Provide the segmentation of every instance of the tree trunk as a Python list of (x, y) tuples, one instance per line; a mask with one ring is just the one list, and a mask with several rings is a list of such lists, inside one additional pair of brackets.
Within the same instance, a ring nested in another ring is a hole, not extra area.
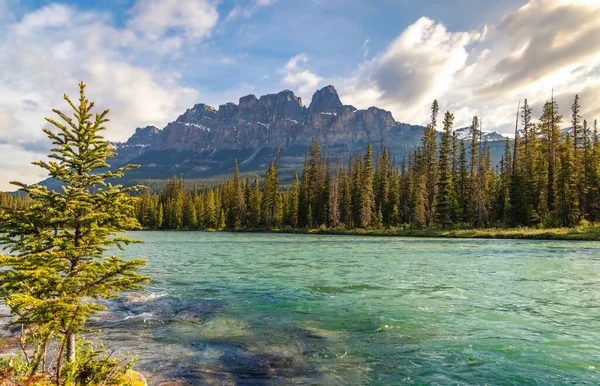
[(75, 335), (74, 333), (68, 333), (67, 338), (67, 361), (71, 363), (74, 363), (76, 359)]

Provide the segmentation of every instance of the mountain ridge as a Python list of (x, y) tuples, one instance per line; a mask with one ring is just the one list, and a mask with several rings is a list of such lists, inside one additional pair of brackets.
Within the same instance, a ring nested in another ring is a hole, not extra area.
[(137, 129), (127, 141), (115, 144), (118, 154), (112, 163), (114, 167), (129, 163), (141, 164), (141, 168), (133, 172), (135, 178), (163, 178), (174, 174), (192, 178), (206, 178), (218, 176), (229, 170), (237, 158), (243, 171), (263, 170), (279, 148), (281, 169), (297, 169), (303, 164), (305, 150), (313, 137), (317, 140), (325, 154), (331, 154), (333, 161), (339, 157), (362, 152), (370, 140), (375, 146), (387, 146), (400, 162), (420, 141), (425, 126), (407, 124), (395, 120), (391, 112), (374, 106), (367, 109), (358, 109), (353, 106), (343, 104), (335, 88), (330, 85), (317, 90), (313, 95), (309, 106), (305, 106), (292, 90), (284, 90), (275, 94), (268, 94), (258, 97), (252, 94), (241, 97), (238, 103), (225, 103), (216, 108), (204, 103), (195, 104), (161, 129), (152, 125)]

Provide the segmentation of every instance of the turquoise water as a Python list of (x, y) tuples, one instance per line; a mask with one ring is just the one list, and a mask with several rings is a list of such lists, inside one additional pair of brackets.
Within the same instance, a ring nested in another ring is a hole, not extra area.
[(495, 240), (454, 240), (298, 235), (181, 232), (132, 232), (146, 244), (129, 246), (125, 255), (149, 260), (144, 272), (154, 277), (146, 292), (127, 295), (123, 301), (113, 302), (97, 324), (104, 328), (109, 346), (122, 350), (128, 349), (140, 356), (137, 366), (153, 384), (169, 379), (179, 379), (191, 384), (236, 384), (259, 385), (316, 384), (323, 385), (470, 384), (600, 384), (600, 242), (575, 242)]

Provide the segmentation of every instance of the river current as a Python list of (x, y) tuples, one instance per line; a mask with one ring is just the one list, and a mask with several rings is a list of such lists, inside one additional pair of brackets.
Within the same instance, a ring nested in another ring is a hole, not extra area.
[(582, 242), (495, 240), (466, 240), (300, 235), (184, 232), (133, 232), (129, 235), (146, 242), (126, 248), (125, 257), (142, 257), (149, 261), (143, 272), (154, 278), (145, 291), (127, 294), (122, 300), (109, 302), (109, 310), (93, 321), (102, 328), (107, 346), (120, 352), (129, 351), (138, 356), (136, 368), (146, 375), (151, 385), (167, 380), (180, 380), (187, 384), (276, 385), (300, 384), (315, 385), (496, 385), (600, 384), (600, 242)]

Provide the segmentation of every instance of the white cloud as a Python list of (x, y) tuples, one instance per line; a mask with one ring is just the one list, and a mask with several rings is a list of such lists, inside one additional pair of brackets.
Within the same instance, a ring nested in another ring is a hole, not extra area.
[(8, 130), (9, 130), (11, 122), (11, 118), (10, 114), (6, 111), (4, 109), (0, 108), (0, 137), (3, 137)]
[(282, 75), (281, 83), (299, 92), (304, 98), (308, 96), (307, 93), (312, 93), (316, 90), (323, 78), (307, 69), (306, 66), (309, 61), (308, 57), (302, 53), (290, 58), (280, 71)]
[[(40, 179), (28, 165), (30, 161), (44, 157), (50, 145), (41, 130), (45, 125), (44, 116), (52, 116), (51, 109), (58, 108), (69, 114), (69, 106), (61, 99), (64, 92), (77, 98), (77, 84), (81, 79), (88, 84), (88, 97), (95, 102), (98, 110), (110, 108), (108, 129), (104, 136), (111, 140), (126, 140), (137, 127), (151, 124), (161, 126), (172, 120), (197, 100), (198, 92), (191, 88), (180, 86), (179, 74), (153, 66), (144, 66), (136, 63), (149, 61), (161, 50), (169, 50), (181, 43), (180, 36), (172, 35), (152, 42), (130, 30), (115, 28), (110, 23), (110, 17), (101, 13), (80, 12), (74, 7), (50, 5), (27, 14), (21, 19), (0, 25), (0, 32), (4, 37), (0, 42), (0, 130), (0, 145), (6, 151), (19, 157), (0, 157), (0, 169), (7, 170), (16, 177), (23, 175), (31, 176), (24, 182), (32, 182)], [(8, 188), (6, 172), (0, 182), (0, 190)]]
[(252, 0), (249, 4), (245, 5), (237, 5), (230, 11), (224, 21), (230, 22), (240, 17), (248, 18), (252, 16), (257, 12), (259, 8), (269, 6), (274, 4), (279, 0)]
[(217, 23), (219, 16), (216, 6), (216, 1), (206, 0), (139, 0), (131, 11), (133, 18), (129, 21), (129, 25), (134, 29), (143, 33), (149, 38), (153, 40), (158, 39), (170, 33), (177, 32), (183, 32), (188, 38), (198, 40), (208, 37)]
[(128, 138), (135, 127), (150, 125), (163, 126), (187, 108), (193, 104), (197, 97), (197, 92), (193, 89), (178, 86), (174, 81), (160, 84), (147, 70), (120, 62), (111, 62), (95, 59), (86, 64), (85, 69), (89, 75), (88, 83), (90, 99), (95, 100), (99, 106), (111, 107), (111, 122), (112, 129), (109, 133), (112, 139), (119, 140), (124, 140)]
[(23, 35), (35, 33), (45, 28), (57, 28), (66, 26), (73, 18), (74, 14), (74, 10), (67, 6), (60, 4), (52, 4), (24, 16), (17, 29), (18, 33)]
[(549, 98), (552, 87), (566, 116), (574, 94), (578, 92), (590, 97), (583, 106), (585, 115), (590, 121), (600, 115), (600, 107), (592, 99), (600, 94), (600, 0), (531, 0), (528, 4), (508, 14), (495, 25), (486, 26), (480, 31), (450, 31), (442, 24), (423, 17), (402, 32), (385, 50), (361, 64), (342, 90), (344, 101), (362, 107), (376, 105), (391, 110), (398, 120), (413, 123), (426, 123), (428, 119), (428, 107), (436, 97), (443, 108), (453, 110), (457, 115), (456, 126), (467, 125), (473, 114), (483, 115), (487, 129), (513, 130), (515, 106), (519, 99), (528, 98), (534, 108), (539, 108)]
[(363, 59), (365, 59), (368, 57), (369, 51), (369, 47), (370, 39), (368, 38), (363, 42), (362, 49), (363, 55)]
[(2, 178), (0, 181), (0, 190), (16, 190), (15, 186), (9, 184), (10, 181), (28, 182), (39, 181), (47, 177), (38, 166), (31, 165), (32, 158), (29, 152), (9, 144), (4, 144), (0, 143), (0, 166), (2, 169)]
[(468, 45), (478, 40), (481, 35), (475, 32), (462, 32), (454, 33), (447, 31), (445, 26), (423, 16), (403, 32), (382, 52), (373, 59), (365, 62), (361, 65), (356, 76), (356, 88), (347, 95), (349, 103), (365, 106), (376, 104), (396, 112), (403, 111), (403, 120), (414, 121), (422, 114), (421, 107), (438, 96), (443, 94), (452, 86), (457, 74), (467, 64), (468, 52)]

